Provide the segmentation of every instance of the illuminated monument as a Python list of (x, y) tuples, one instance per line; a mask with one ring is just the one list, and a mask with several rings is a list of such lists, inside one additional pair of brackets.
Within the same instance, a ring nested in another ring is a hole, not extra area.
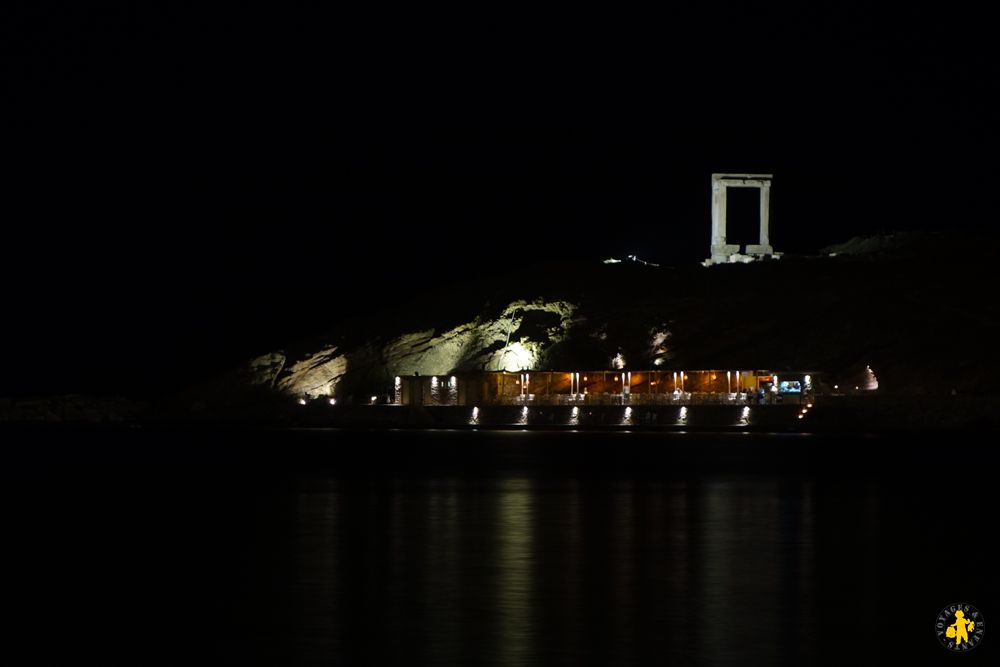
[[(712, 174), (712, 209), (711, 256), (702, 263), (706, 266), (722, 263), (749, 262), (759, 259), (780, 257), (781, 253), (775, 253), (769, 239), (769, 221), (771, 174), (717, 174)], [(726, 235), (727, 227), (727, 191), (728, 187), (750, 187), (759, 189), (760, 213), (759, 239), (757, 244), (747, 245), (741, 254), (741, 245), (727, 243)]]

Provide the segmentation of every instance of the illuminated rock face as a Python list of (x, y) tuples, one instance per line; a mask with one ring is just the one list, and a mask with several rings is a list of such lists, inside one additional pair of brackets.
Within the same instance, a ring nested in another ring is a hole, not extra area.
[[(535, 367), (542, 359), (546, 348), (564, 339), (571, 328), (576, 307), (568, 302), (534, 302), (516, 301), (507, 306), (499, 317), (463, 324), (438, 334), (433, 330), (404, 334), (389, 342), (380, 352), (388, 373), (394, 375), (418, 374), (426, 375), (441, 374), (466, 370), (516, 370)], [(522, 330), (526, 318), (541, 316), (550, 324), (543, 332)]]
[(654, 366), (661, 366), (669, 359), (670, 353), (666, 343), (670, 336), (670, 332), (667, 330), (665, 325), (661, 325), (650, 330), (651, 340), (649, 355)]
[(465, 323), (439, 333), (433, 329), (402, 334), (381, 345), (369, 345), (357, 350), (343, 350), (331, 345), (293, 360), (278, 352), (255, 358), (248, 364), (251, 385), (264, 386), (291, 395), (309, 397), (337, 395), (337, 387), (345, 383), (355, 386), (373, 386), (384, 382), (396, 375), (433, 375), (472, 370), (509, 370), (531, 369), (545, 363), (547, 351), (554, 345), (565, 340), (574, 324), (575, 305), (565, 301), (543, 302), (514, 301), (498, 317)]
[(328, 347), (315, 354), (287, 366), (286, 374), (278, 377), (276, 388), (286, 393), (311, 396), (332, 396), (337, 385), (346, 373), (348, 364), (345, 355), (339, 354), (336, 347)]
[(333, 396), (336, 385), (345, 374), (347, 367), (346, 355), (338, 354), (336, 347), (331, 346), (290, 364), (284, 353), (276, 352), (261, 356), (249, 361), (250, 381), (251, 385), (259, 386), (263, 385), (282, 392), (300, 396)]

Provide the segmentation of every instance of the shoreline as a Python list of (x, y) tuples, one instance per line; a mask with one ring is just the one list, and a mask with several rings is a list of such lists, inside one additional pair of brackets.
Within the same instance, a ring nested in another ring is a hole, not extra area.
[(0, 430), (37, 429), (43, 430), (188, 429), (259, 430), (309, 428), (379, 431), (400, 430), (415, 432), (442, 429), (466, 431), (503, 430), (549, 432), (757, 433), (768, 432), (837, 433), (1000, 432), (1000, 396), (961, 396), (934, 397), (872, 396), (857, 398), (818, 397), (812, 409), (800, 404), (764, 405), (711, 405), (601, 406), (453, 406), (327, 405), (319, 403), (303, 406), (286, 399), (200, 410), (180, 406), (83, 397), (61, 402), (59, 398), (5, 400), (5, 410), (0, 410)]

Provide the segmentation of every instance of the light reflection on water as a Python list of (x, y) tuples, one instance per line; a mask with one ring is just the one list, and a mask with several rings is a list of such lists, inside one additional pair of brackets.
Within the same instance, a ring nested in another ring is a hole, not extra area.
[(303, 662), (319, 664), (346, 655), (379, 663), (413, 660), (415, 664), (524, 664), (560, 658), (574, 663), (601, 655), (612, 663), (637, 664), (653, 654), (697, 654), (709, 664), (739, 656), (778, 661), (779, 655), (806, 652), (813, 629), (811, 617), (813, 550), (812, 483), (802, 480), (789, 485), (772, 480), (736, 479), (653, 481), (552, 480), (513, 476), (471, 483), (455, 478), (367, 483), (329, 480), (297, 496), (294, 626), (303, 631), (296, 639)]
[[(995, 566), (1000, 554), (988, 521), (999, 513), (989, 439), (930, 436), (901, 443), (887, 438), (746, 434), (587, 433), (433, 431), (345, 434), (329, 431), (268, 433), (245, 439), (132, 432), (68, 438), (56, 456), (34, 437), (11, 445), (3, 485), (5, 600), (12, 611), (4, 646), (24, 647), (39, 664), (69, 664), (43, 655), (55, 648), (114, 655), (105, 664), (443, 665), (593, 664), (598, 665), (800, 665), (925, 664), (941, 651), (930, 627), (940, 608), (966, 598), (988, 615), (997, 598)], [(78, 466), (49, 465), (69, 452), (80, 457)], [(990, 657), (988, 639), (978, 654)]]
[[(353, 435), (317, 431), (274, 434), (230, 443), (208, 432), (195, 439), (128, 433), (104, 456), (115, 465), (38, 466), (33, 476), (11, 464), (2, 484), (6, 599), (17, 614), (5, 638), (18, 639), (45, 665), (40, 652), (54, 645), (116, 651), (121, 664), (148, 664), (134, 656), (163, 651), (162, 664), (387, 665), (650, 664), (924, 664), (941, 650), (929, 628), (943, 606), (965, 598), (988, 613), (997, 593), (994, 563), (1000, 560), (989, 522), (998, 509), (988, 439), (909, 440), (904, 448), (889, 439), (749, 434), (393, 432)], [(107, 434), (95, 433), (86, 461), (100, 451)], [(40, 444), (33, 439), (11, 452), (37, 452)], [(968, 457), (958, 470), (954, 451)], [(75, 438), (66, 451), (84, 451)]]
[(522, 664), (534, 655), (534, 642), (535, 560), (530, 548), (535, 538), (533, 531), (533, 505), (535, 498), (531, 491), (531, 480), (523, 479), (507, 479), (500, 483), (496, 496), (499, 576), (496, 581), (496, 605), (494, 611), (497, 621), (497, 646), (501, 649), (496, 657), (503, 664)]

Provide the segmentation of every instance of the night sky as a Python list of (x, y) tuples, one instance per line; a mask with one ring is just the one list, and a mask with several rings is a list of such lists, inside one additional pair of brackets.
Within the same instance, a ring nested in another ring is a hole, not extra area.
[[(205, 10), (198, 2), (158, 10), (103, 3), (14, 3), (0, 10), (4, 128), (2, 197), (5, 367), (0, 394), (67, 391), (159, 392), (285, 342), (288, 332), (331, 326), (349, 315), (399, 300), (400, 266), (438, 260), (455, 266), (517, 266), (543, 257), (596, 259), (633, 253), (659, 263), (694, 263), (708, 255), (710, 174), (714, 171), (773, 171), (772, 243), (783, 252), (808, 252), (855, 235), (902, 229), (978, 229), (996, 220), (991, 167), (998, 144), (990, 101), (998, 78), (990, 23), (982, 16), (949, 8), (876, 14), (864, 3), (811, 3), (792, 12), (767, 3), (693, 13), (592, 13), (579, 7), (554, 16), (498, 4), (483, 10), (298, 11), (286, 4)], [(752, 226), (753, 202), (735, 197), (731, 209), (737, 229)]]

